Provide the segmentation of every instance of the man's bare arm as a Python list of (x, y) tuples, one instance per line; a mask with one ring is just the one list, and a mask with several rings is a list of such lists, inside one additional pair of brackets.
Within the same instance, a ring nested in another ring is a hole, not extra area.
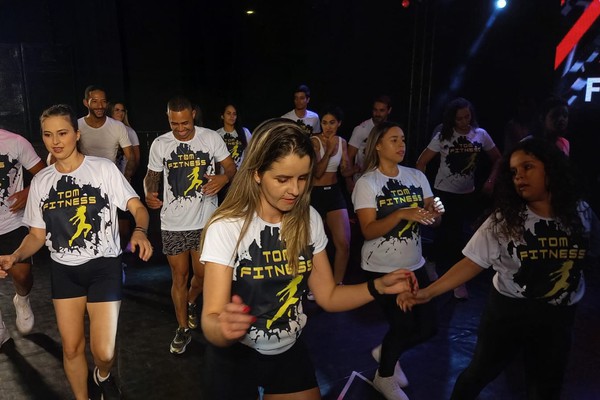
[(148, 169), (147, 173), (144, 179), (144, 186), (145, 198), (147, 206), (152, 209), (159, 209), (162, 205), (162, 201), (158, 198), (158, 194), (161, 178), (162, 180), (162, 172), (158, 172)]

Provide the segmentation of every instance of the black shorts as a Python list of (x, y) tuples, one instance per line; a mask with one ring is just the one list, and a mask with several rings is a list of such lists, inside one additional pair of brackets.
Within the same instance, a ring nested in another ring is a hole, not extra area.
[[(0, 235), (0, 255), (7, 255), (11, 254), (20, 246), (22, 242), (25, 237), (29, 232), (28, 228), (24, 227), (20, 227), (8, 233)], [(30, 258), (21, 262), (30, 263)]]
[(206, 350), (203, 376), (205, 384), (206, 398), (225, 400), (256, 400), (258, 396), (258, 388), (262, 387), (265, 394), (281, 394), (299, 392), (314, 388), (318, 386), (313, 365), (308, 350), (303, 342), (299, 339), (289, 350), (277, 355), (264, 355), (240, 343), (224, 348), (209, 345)]
[(63, 299), (87, 296), (87, 302), (91, 303), (100, 302), (120, 301), (122, 298), (122, 273), (121, 256), (116, 257), (103, 257), (91, 260), (81, 265), (75, 266), (64, 265), (52, 260), (51, 267), (52, 299)]
[(328, 186), (313, 186), (311, 193), (311, 204), (319, 213), (324, 219), (328, 212), (340, 209), (347, 209), (347, 205), (340, 186), (337, 182), (336, 184)]
[(192, 250), (200, 251), (200, 241), (202, 229), (197, 230), (183, 231), (170, 231), (162, 230), (161, 232), (163, 247), (163, 253), (168, 256), (173, 256)]

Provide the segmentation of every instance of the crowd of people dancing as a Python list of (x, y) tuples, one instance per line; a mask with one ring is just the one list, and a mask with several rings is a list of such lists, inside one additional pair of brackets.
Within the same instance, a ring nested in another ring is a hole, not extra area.
[[(339, 132), (345, 118), (339, 105), (323, 107), (320, 116), (307, 108), (312, 94), (305, 84), (293, 91), (294, 110), (259, 124), (252, 132), (241, 124), (238, 106), (231, 101), (221, 108), (222, 126), (215, 130), (200, 126), (199, 108), (182, 95), (168, 99), (166, 117), (172, 130), (157, 137), (151, 145), (141, 191), (132, 180), (140, 166), (140, 141), (129, 121), (126, 104), (120, 100), (108, 101), (106, 90), (98, 86), (86, 87), (83, 102), (89, 113), (78, 119), (70, 105), (52, 105), (40, 115), (41, 134), (48, 156), (45, 163), (23, 136), (0, 129), (0, 278), (11, 276), (15, 289), (16, 328), (23, 336), (33, 331), (35, 318), (29, 299), (34, 291), (31, 258), (45, 244), (50, 253), (52, 300), (62, 344), (65, 373), (75, 399), (89, 399), (85, 317), (88, 313), (93, 380), (106, 400), (123, 398), (118, 383), (112, 376), (124, 276), (123, 252), (132, 252), (147, 262), (155, 251), (148, 237), (149, 209), (160, 210), (161, 245), (171, 270), (171, 294), (177, 326), (168, 351), (182, 355), (191, 341), (192, 330), (200, 328), (207, 341), (203, 366), (203, 388), (208, 399), (321, 399), (315, 369), (301, 333), (308, 320), (302, 302), (311, 301), (330, 313), (351, 310), (375, 300), (389, 327), (372, 354), (379, 364), (372, 384), (388, 400), (407, 400), (408, 377), (400, 364), (401, 353), (436, 335), (436, 309), (431, 299), (449, 291), (464, 302), (469, 296), (465, 283), (490, 267), (495, 273), (471, 364), (458, 376), (451, 399), (474, 399), (523, 349), (528, 399), (558, 399), (566, 369), (576, 306), (585, 292), (584, 269), (596, 261), (600, 247), (599, 222), (575, 176), (569, 157), (568, 104), (555, 96), (542, 103), (539, 123), (531, 123), (531, 108), (524, 108), (525, 117), (508, 122), (502, 152), (477, 121), (473, 104), (461, 97), (448, 102), (440, 124), (413, 167), (405, 164), (406, 138), (401, 125), (389, 120), (393, 105), (388, 95), (374, 97), (371, 117), (355, 127), (347, 141)], [(364, 283), (346, 283), (353, 222), (357, 223), (362, 246), (360, 260)], [(482, 153), (488, 156), (490, 168), (482, 185), (476, 179)], [(11, 338), (0, 312), (0, 346)], [(430, 185), (427, 167), (439, 154), (439, 166)], [(433, 234), (431, 251), (423, 249), (423, 227)], [(30, 186), (25, 186), (24, 169), (33, 176)], [(487, 196), (488, 209), (479, 208), (481, 196)], [(437, 271), (429, 272), (427, 259), (435, 263)]]

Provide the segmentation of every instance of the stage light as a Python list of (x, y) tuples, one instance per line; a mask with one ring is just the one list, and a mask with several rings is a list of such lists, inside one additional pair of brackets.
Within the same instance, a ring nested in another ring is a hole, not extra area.
[(410, 5), (410, 0), (402, 0), (401, 4), (403, 8), (408, 8)]
[(505, 8), (507, 4), (507, 1), (505, 0), (497, 0), (496, 3), (496, 8), (501, 9)]
[(252, 15), (256, 12), (254, 10), (250, 9), (246, 11), (246, 14), (248, 15)]

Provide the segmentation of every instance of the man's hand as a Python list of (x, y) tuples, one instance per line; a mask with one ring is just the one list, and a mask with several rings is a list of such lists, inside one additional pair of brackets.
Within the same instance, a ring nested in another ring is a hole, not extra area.
[(205, 174), (203, 178), (207, 179), (207, 183), (202, 186), (202, 192), (207, 195), (215, 195), (229, 182), (229, 178), (225, 175), (221, 174), (217, 175), (211, 175)]
[(8, 198), (9, 203), (13, 202), (12, 203), (10, 207), (10, 211), (14, 213), (24, 208), (25, 207), (29, 191), (29, 187), (28, 187), (18, 192), (15, 192), (13, 195)]
[(146, 196), (145, 200), (148, 207), (152, 209), (159, 209), (162, 207), (163, 203), (158, 197), (158, 192), (149, 192)]

